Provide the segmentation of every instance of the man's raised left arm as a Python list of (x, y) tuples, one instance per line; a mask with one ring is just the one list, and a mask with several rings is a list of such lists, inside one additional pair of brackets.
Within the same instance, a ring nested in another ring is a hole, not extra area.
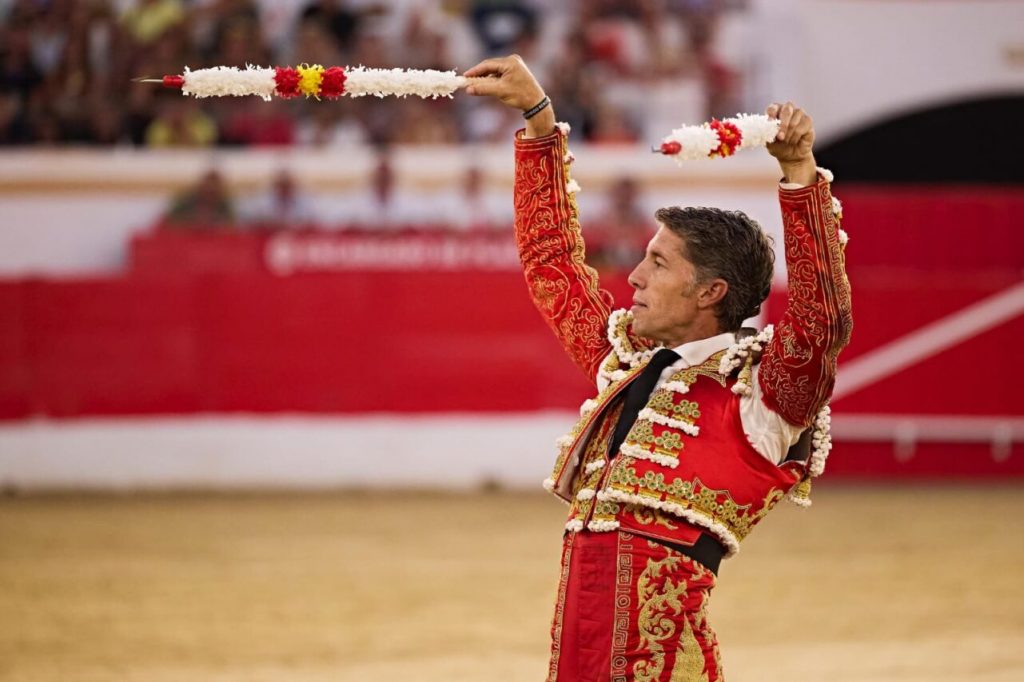
[(775, 334), (762, 359), (758, 374), (762, 397), (766, 405), (794, 425), (807, 427), (830, 398), (835, 380), (837, 355), (848, 343), (852, 328), (850, 286), (845, 271), (845, 261), (838, 217), (833, 207), (829, 178), (817, 168), (812, 149), (814, 138), (813, 120), (793, 103), (769, 105), (766, 114), (780, 119), (780, 133), (768, 150), (779, 162), (784, 177), (779, 191), (784, 229), (784, 248), (788, 278), (788, 306), (775, 328)]

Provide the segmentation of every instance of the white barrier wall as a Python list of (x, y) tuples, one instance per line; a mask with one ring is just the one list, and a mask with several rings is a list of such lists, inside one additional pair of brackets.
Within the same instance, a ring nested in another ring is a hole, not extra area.
[(324, 417), (293, 416), (94, 419), (63, 421), (40, 420), (0, 425), (0, 488), (32, 489), (319, 488), (354, 486), (468, 488), (486, 484), (538, 490), (554, 462), (555, 440), (575, 421), (572, 413), (547, 414)]

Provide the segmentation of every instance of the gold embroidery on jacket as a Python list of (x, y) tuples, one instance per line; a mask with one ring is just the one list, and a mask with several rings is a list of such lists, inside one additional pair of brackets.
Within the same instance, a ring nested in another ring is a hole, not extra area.
[[(647, 653), (647, 657), (636, 661), (632, 667), (636, 682), (654, 682), (660, 678), (665, 666), (665, 651), (663, 643), (675, 634), (676, 628), (672, 615), (677, 616), (683, 612), (683, 602), (687, 593), (686, 581), (673, 582), (670, 577), (676, 570), (681, 560), (680, 555), (670, 555), (661, 560), (649, 559), (637, 582), (639, 651)], [(661, 580), (662, 572), (666, 576)]]
[(596, 491), (604, 472), (604, 467), (593, 469), (589, 474), (585, 472), (588, 464), (604, 460), (604, 455), (613, 425), (617, 422), (622, 407), (621, 402), (602, 417), (602, 422), (591, 435), (585, 449), (581, 465), (573, 483), (572, 492), (573, 497), (569, 516), (569, 520), (575, 520), (584, 523), (594, 504), (595, 498), (580, 500), (577, 496), (580, 490), (589, 489)]
[[(607, 386), (593, 399), (595, 406), (593, 410), (582, 416), (573, 426), (568, 435), (573, 444), (589, 426), (601, 411), (603, 405), (617, 389), (618, 383)], [(557, 481), (563, 473), (569, 454), (574, 449), (571, 443), (561, 447), (553, 469), (552, 478)], [(605, 414), (604, 419), (609, 419), (611, 415)], [(593, 434), (590, 439), (594, 439)]]
[(621, 505), (615, 501), (609, 500), (599, 500), (595, 501), (592, 521), (615, 521), (621, 509)]
[(599, 288), (597, 273), (585, 263), (583, 238), (580, 233), (578, 210), (574, 195), (566, 191), (568, 167), (564, 160), (566, 141), (560, 135), (557, 142), (548, 149), (522, 149), (517, 151), (514, 184), (515, 218), (515, 237), (532, 298), (577, 365), (590, 373), (609, 349), (605, 334), (606, 322), (611, 309), (611, 297)]
[(824, 185), (814, 190), (812, 196), (782, 202), (785, 229), (784, 242), (789, 288), (787, 310), (775, 326), (775, 336), (760, 367), (760, 382), (767, 398), (774, 402), (781, 414), (793, 423), (809, 424), (828, 398), (834, 381), (837, 354), (848, 343), (852, 324), (849, 281), (844, 270), (845, 258), (838, 237), (838, 223), (831, 206), (832, 201), (829, 187)]
[(673, 682), (708, 682), (709, 676), (703, 651), (689, 620), (684, 617), (684, 629), (678, 644), (675, 661), (669, 680)]
[(628, 504), (624, 507), (626, 512), (632, 514), (636, 521), (642, 525), (648, 526), (653, 525), (659, 525), (671, 530), (677, 530), (678, 526), (672, 523), (667, 516), (658, 510), (640, 505)]
[(725, 353), (724, 349), (714, 354), (704, 362), (679, 371), (673, 374), (670, 378), (671, 381), (681, 381), (689, 385), (695, 383), (698, 377), (702, 376), (714, 379), (723, 389), (726, 385), (726, 377), (722, 376), (718, 371), (721, 358)]
[(661, 501), (669, 502), (684, 508), (692, 509), (724, 525), (741, 541), (784, 495), (784, 491), (773, 488), (766, 496), (760, 508), (754, 512), (752, 504), (740, 505), (733, 500), (728, 490), (717, 490), (706, 487), (696, 476), (692, 481), (676, 478), (667, 483), (664, 474), (648, 471), (641, 477), (630, 463), (636, 461), (626, 457), (623, 462), (613, 468), (609, 476), (609, 487), (650, 500), (652, 506)]
[(700, 417), (700, 411), (697, 403), (684, 399), (676, 403), (674, 399), (674, 392), (664, 389), (660, 389), (653, 394), (648, 402), (647, 407), (664, 415), (671, 418), (693, 422)]

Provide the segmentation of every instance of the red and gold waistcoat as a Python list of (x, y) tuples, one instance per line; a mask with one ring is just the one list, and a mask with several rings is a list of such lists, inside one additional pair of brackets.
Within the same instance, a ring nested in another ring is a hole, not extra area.
[[(578, 187), (570, 178), (566, 134), (561, 127), (546, 138), (516, 139), (515, 237), (532, 299), (573, 360), (591, 378), (597, 377), (598, 396), (583, 403), (580, 421), (558, 443), (556, 467), (544, 486), (571, 505), (567, 531), (606, 531), (618, 529), (689, 545), (704, 531), (712, 533), (732, 555), (757, 522), (785, 495), (806, 500), (810, 476), (820, 474), (827, 451), (827, 402), (834, 384), (836, 356), (848, 341), (851, 325), (849, 286), (845, 273), (837, 206), (823, 177), (815, 186), (780, 191), (789, 287), (789, 303), (773, 334), (759, 337), (763, 347), (740, 344), (715, 354), (701, 364), (676, 370), (653, 392), (615, 457), (609, 458), (608, 449), (624, 391), (646, 366), (654, 344), (631, 333), (629, 312), (611, 310), (611, 295), (599, 288), (596, 273), (585, 264), (574, 192)], [(742, 427), (739, 407), (754, 357), (761, 355), (757, 376), (765, 405), (794, 425), (814, 428), (815, 454), (807, 461), (791, 461), (777, 466), (753, 449)]]

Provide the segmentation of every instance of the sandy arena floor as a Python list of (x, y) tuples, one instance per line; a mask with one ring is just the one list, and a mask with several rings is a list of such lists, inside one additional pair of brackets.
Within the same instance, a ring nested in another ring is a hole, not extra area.
[[(277, 495), (28, 496), (0, 498), (0, 680), (237, 681), (540, 681), (544, 678), (563, 506), (542, 494), (453, 495), (381, 493)], [(1024, 674), (1024, 487), (902, 487), (868, 488), (824, 486), (809, 513), (785, 505), (765, 521), (723, 570), (710, 607), (730, 682), (788, 680), (871, 681), (1018, 681)]]

